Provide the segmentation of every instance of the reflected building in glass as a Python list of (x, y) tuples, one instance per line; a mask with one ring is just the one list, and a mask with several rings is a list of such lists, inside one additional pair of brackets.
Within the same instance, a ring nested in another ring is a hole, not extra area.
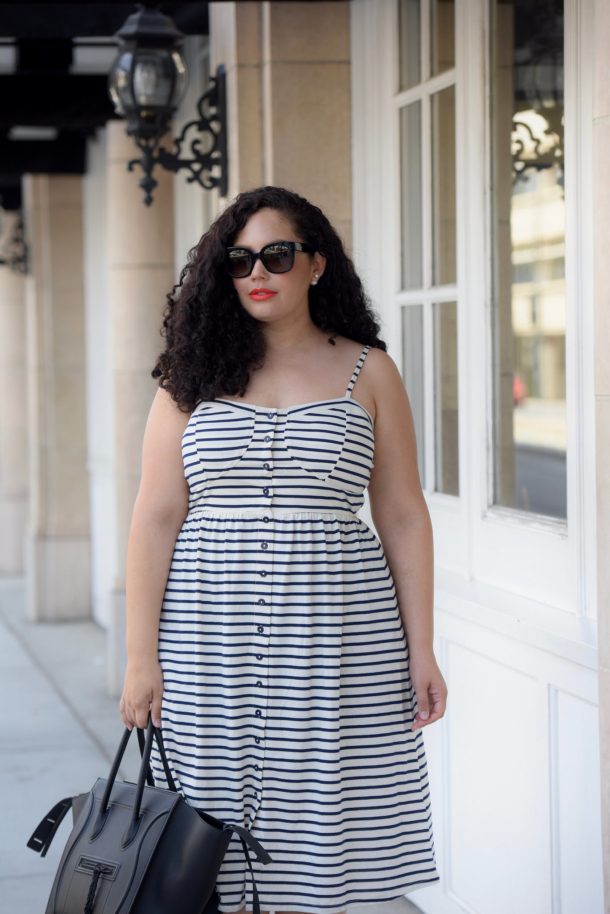
[(565, 252), (563, 54), (563, 5), (561, 0), (522, 0), (493, 3), (494, 24), (492, 97), (494, 286), (493, 306), (494, 372), (494, 502), (498, 505), (565, 519), (566, 515), (566, 403), (565, 358), (566, 309), (564, 260)]

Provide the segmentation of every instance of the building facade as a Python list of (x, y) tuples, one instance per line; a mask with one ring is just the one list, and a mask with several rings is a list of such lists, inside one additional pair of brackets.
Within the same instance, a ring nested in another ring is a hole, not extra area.
[[(156, 386), (149, 373), (161, 343), (159, 330), (165, 299), (194, 245), (223, 206), (240, 191), (266, 183), (289, 187), (322, 207), (344, 240), (379, 312), (390, 353), (402, 371), (416, 422), (421, 482), (433, 520), (436, 562), (435, 649), (450, 692), (445, 719), (423, 732), (429, 761), (436, 849), (442, 884), (409, 896), (427, 914), (610, 914), (610, 468), (610, 371), (606, 354), (610, 333), (610, 6), (601, 0), (336, 0), (332, 2), (214, 2), (183, 43), (190, 84), (173, 124), (175, 134), (189, 120), (219, 63), (227, 70), (228, 194), (224, 197), (159, 169), (153, 206), (142, 205), (138, 174), (125, 168), (136, 153), (120, 119), (90, 129), (81, 171), (24, 172), (19, 203), (27, 240), (28, 270), (0, 266), (0, 573), (25, 574), (31, 620), (92, 616), (108, 631), (108, 690), (119, 696), (124, 666), (125, 556), (131, 513), (138, 486), (142, 433)], [(1, 249), (6, 260), (18, 226), (17, 197), (7, 192)], [(100, 42), (96, 56), (80, 51), (81, 72), (107, 72), (114, 51)]]

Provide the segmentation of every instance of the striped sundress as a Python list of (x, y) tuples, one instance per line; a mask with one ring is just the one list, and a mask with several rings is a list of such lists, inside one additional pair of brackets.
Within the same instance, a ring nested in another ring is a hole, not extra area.
[[(262, 909), (334, 914), (355, 903), (388, 901), (438, 881), (423, 733), (410, 729), (417, 704), (409, 673), (409, 653), (392, 578), (379, 540), (358, 515), (373, 464), (374, 434), (370, 413), (350, 395), (370, 346), (365, 346), (343, 397), (283, 408), (261, 407), (226, 399), (199, 402), (182, 437), (185, 473), (190, 489), (190, 509), (175, 546), (160, 619), (159, 656), (164, 675), (162, 731), (172, 772), (186, 800), (223, 820), (245, 825), (270, 853), (272, 864), (253, 862)], [(216, 883), (223, 913), (252, 906), (251, 882), (239, 841), (232, 840)], [(152, 757), (156, 779), (165, 782), (157, 753)]]

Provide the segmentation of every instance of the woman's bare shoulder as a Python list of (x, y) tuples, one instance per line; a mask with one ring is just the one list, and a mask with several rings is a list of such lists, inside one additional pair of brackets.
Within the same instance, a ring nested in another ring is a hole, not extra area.
[(382, 349), (372, 347), (367, 354), (360, 372), (364, 386), (374, 395), (386, 391), (388, 386), (393, 389), (403, 386), (400, 373), (396, 364), (390, 355)]
[(179, 405), (172, 397), (170, 393), (160, 386), (157, 391), (150, 410), (148, 425), (148, 431), (161, 432), (165, 434), (182, 434), (187, 427), (191, 414), (182, 410)]

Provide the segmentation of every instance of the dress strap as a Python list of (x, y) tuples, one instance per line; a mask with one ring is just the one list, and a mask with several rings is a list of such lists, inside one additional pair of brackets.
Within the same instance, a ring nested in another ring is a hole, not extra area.
[(371, 346), (367, 344), (363, 350), (358, 361), (351, 378), (345, 395), (347, 397), (351, 397), (351, 393), (352, 391), (366, 356)]

